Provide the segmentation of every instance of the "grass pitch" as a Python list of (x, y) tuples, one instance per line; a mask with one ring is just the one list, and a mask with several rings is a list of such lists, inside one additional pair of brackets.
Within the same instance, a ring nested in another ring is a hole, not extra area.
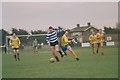
[(3, 60), (2, 67), (2, 77), (5, 78), (117, 78), (118, 76), (118, 48), (116, 47), (105, 47), (104, 50), (104, 54), (106, 55), (102, 55), (99, 53), (95, 55), (92, 54), (91, 48), (83, 48), (77, 47), (72, 49), (77, 53), (78, 57), (79, 55), (80, 60), (78, 61), (75, 60), (71, 53), (68, 52), (68, 56), (66, 56), (62, 58), (60, 56), (57, 52), (58, 57), (59, 55), (60, 61), (61, 62), (58, 62), (50, 63), (49, 60), (52, 56), (53, 57), (51, 52), (50, 51), (50, 50), (45, 49), (41, 49), (39, 52), (39, 54), (34, 54), (32, 50), (21, 50), (20, 53), (21, 61), (15, 61), (12, 55), (10, 54), (3, 54), (2, 56)]

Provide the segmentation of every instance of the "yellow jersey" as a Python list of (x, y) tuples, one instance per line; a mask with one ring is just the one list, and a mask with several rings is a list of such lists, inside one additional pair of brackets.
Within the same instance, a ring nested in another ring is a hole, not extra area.
[(17, 36), (16, 38), (11, 37), (9, 41), (9, 43), (12, 47), (13, 48), (19, 48), (20, 44), (20, 40)]
[(103, 42), (104, 42), (104, 35), (105, 34), (101, 33), (102, 34), (98, 33), (97, 32), (96, 37), (98, 43)]
[(95, 44), (96, 42), (96, 35), (91, 34), (89, 37), (90, 42), (91, 44)]
[(68, 44), (69, 42), (70, 44), (70, 42), (66, 36), (65, 33), (61, 38), (60, 40), (61, 44), (61, 46), (64, 46)]

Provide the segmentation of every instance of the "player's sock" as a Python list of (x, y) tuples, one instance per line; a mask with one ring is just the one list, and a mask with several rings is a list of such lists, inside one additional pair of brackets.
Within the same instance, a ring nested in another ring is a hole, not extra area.
[(101, 47), (101, 54), (104, 55), (103, 52), (103, 47)]
[(19, 54), (18, 52), (17, 54), (17, 58), (20, 62)]
[(93, 49), (93, 53), (95, 54), (96, 50), (95, 46)]
[(99, 51), (100, 45), (98, 42), (98, 45), (96, 53), (100, 52)]
[(77, 61), (79, 61), (79, 58), (76, 58)]
[(64, 56), (61, 51), (57, 51), (60, 53), (61, 57), (63, 57)]
[(64, 54), (65, 55), (67, 56), (67, 53), (65, 51)]
[(92, 50), (93, 54), (95, 54), (95, 51), (93, 47)]
[(34, 55), (36, 53), (35, 49), (34, 51)]
[(60, 61), (58, 57), (56, 55), (55, 57), (58, 62)]
[(35, 54), (37, 54), (37, 51), (35, 51)]
[(97, 48), (96, 53), (98, 53), (99, 48)]
[(17, 62), (17, 58), (15, 54), (14, 57)]
[(93, 53), (94, 54), (95, 54), (94, 50)]
[(101, 54), (104, 55), (103, 51)]
[(38, 50), (36, 52), (38, 55)]

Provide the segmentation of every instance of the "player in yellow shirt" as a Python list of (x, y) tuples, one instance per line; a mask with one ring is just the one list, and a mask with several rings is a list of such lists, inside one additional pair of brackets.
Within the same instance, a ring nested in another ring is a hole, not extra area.
[(99, 48), (100, 48), (102, 56), (103, 54), (104, 56), (103, 51), (103, 43), (105, 39), (105, 37), (103, 33), (102, 34), (102, 29), (99, 29), (99, 31), (96, 35), (96, 40), (97, 38), (96, 42), (97, 40), (97, 52), (96, 50), (97, 54), (99, 52)]
[(16, 60), (20, 60), (19, 56), (19, 52), (20, 40), (16, 35), (14, 32), (11, 38), (10, 37), (9, 43), (12, 48), (15, 60), (18, 61)]
[(91, 44), (93, 53), (94, 55), (96, 52), (96, 36), (94, 32), (92, 31), (91, 30), (91, 35), (89, 36), (89, 40)]
[[(74, 52), (69, 44), (71, 41), (69, 41), (67, 37), (68, 33), (67, 29), (62, 37), (61, 36), (60, 42), (62, 51), (66, 54), (66, 50), (69, 50), (76, 59), (78, 62), (79, 60), (79, 59), (75, 52)], [(72, 42), (77, 43), (73, 38)]]

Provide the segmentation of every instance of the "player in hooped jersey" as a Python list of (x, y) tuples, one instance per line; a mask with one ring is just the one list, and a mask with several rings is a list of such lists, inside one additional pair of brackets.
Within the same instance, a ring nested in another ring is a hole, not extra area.
[(47, 36), (46, 39), (47, 37), (47, 42), (51, 49), (51, 51), (57, 62), (58, 61), (59, 62), (60, 61), (58, 57), (55, 52), (56, 51), (60, 53), (61, 57), (63, 57), (64, 56), (60, 49), (59, 50), (58, 40), (57, 33), (54, 29), (53, 31), (53, 27), (50, 26), (48, 30)]

